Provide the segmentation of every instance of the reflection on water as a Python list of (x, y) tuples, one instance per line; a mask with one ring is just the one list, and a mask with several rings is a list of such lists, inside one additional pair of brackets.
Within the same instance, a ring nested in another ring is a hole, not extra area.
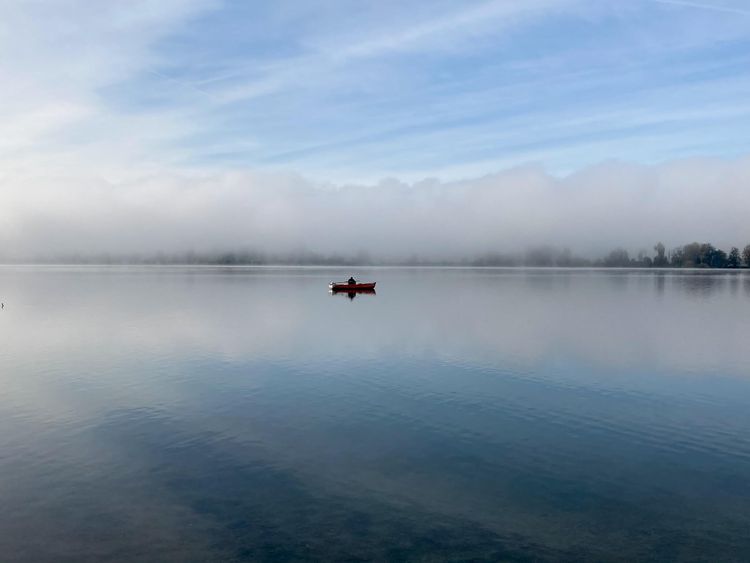
[(328, 295), (327, 280), (344, 272), (309, 268), (0, 268), (0, 338), (0, 561), (412, 560), (741, 560), (750, 549), (750, 354), (750, 276), (743, 272), (535, 270), (379, 269), (361, 273), (378, 282), (378, 295)]
[(340, 290), (332, 290), (328, 291), (333, 295), (341, 296), (345, 296), (349, 298), (349, 300), (353, 300), (359, 295), (376, 295), (375, 289), (353, 289), (344, 291)]

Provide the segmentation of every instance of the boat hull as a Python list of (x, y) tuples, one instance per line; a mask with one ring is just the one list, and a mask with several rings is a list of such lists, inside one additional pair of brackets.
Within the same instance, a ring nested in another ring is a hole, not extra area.
[(371, 291), (375, 289), (376, 283), (359, 283), (355, 284), (341, 283), (329, 283), (329, 289), (333, 291), (341, 291), (345, 292), (352, 291)]

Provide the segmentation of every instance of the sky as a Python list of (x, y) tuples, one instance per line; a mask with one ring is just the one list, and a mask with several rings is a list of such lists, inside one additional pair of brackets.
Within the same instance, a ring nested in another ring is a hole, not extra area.
[(0, 2), (0, 258), (58, 253), (139, 252), (251, 248), (270, 251), (367, 252), (374, 254), (471, 254), (541, 244), (568, 246), (583, 253), (596, 253), (617, 244), (635, 251), (663, 239), (670, 246), (701, 239), (738, 247), (750, 243), (750, 75), (750, 3), (739, 0), (507, 0), (403, 2), (158, 0), (106, 3), (91, 0)]

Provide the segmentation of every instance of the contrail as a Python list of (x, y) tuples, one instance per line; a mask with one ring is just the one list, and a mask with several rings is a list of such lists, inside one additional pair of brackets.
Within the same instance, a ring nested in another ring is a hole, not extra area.
[(737, 14), (746, 16), (750, 16), (750, 10), (745, 10), (738, 8), (693, 2), (681, 0), (649, 0), (654, 3), (688, 7), (712, 11)]
[[(174, 83), (180, 86), (194, 91), (217, 103), (221, 103), (221, 100), (209, 92), (187, 82), (174, 78), (152, 69), (147, 69), (148, 72), (160, 78)], [(239, 147), (255, 150), (256, 147), (251, 143), (245, 142), (246, 141), (235, 140), (233, 143)]]
[(210, 99), (215, 102), (219, 100), (212, 94), (194, 85), (177, 79), (166, 75), (153, 69), (149, 69), (146, 71), (160, 78), (174, 83), (180, 86), (194, 91)]

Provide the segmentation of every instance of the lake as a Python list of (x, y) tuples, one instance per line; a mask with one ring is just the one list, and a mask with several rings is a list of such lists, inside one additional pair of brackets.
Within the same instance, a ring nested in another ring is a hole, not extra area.
[[(750, 553), (750, 272), (544, 269), (395, 269), (119, 267), (5, 267), (0, 272), (0, 485), (0, 561), (20, 561), (498, 561), (741, 561)], [(377, 281), (377, 295), (329, 295), (328, 282), (349, 277)]]

